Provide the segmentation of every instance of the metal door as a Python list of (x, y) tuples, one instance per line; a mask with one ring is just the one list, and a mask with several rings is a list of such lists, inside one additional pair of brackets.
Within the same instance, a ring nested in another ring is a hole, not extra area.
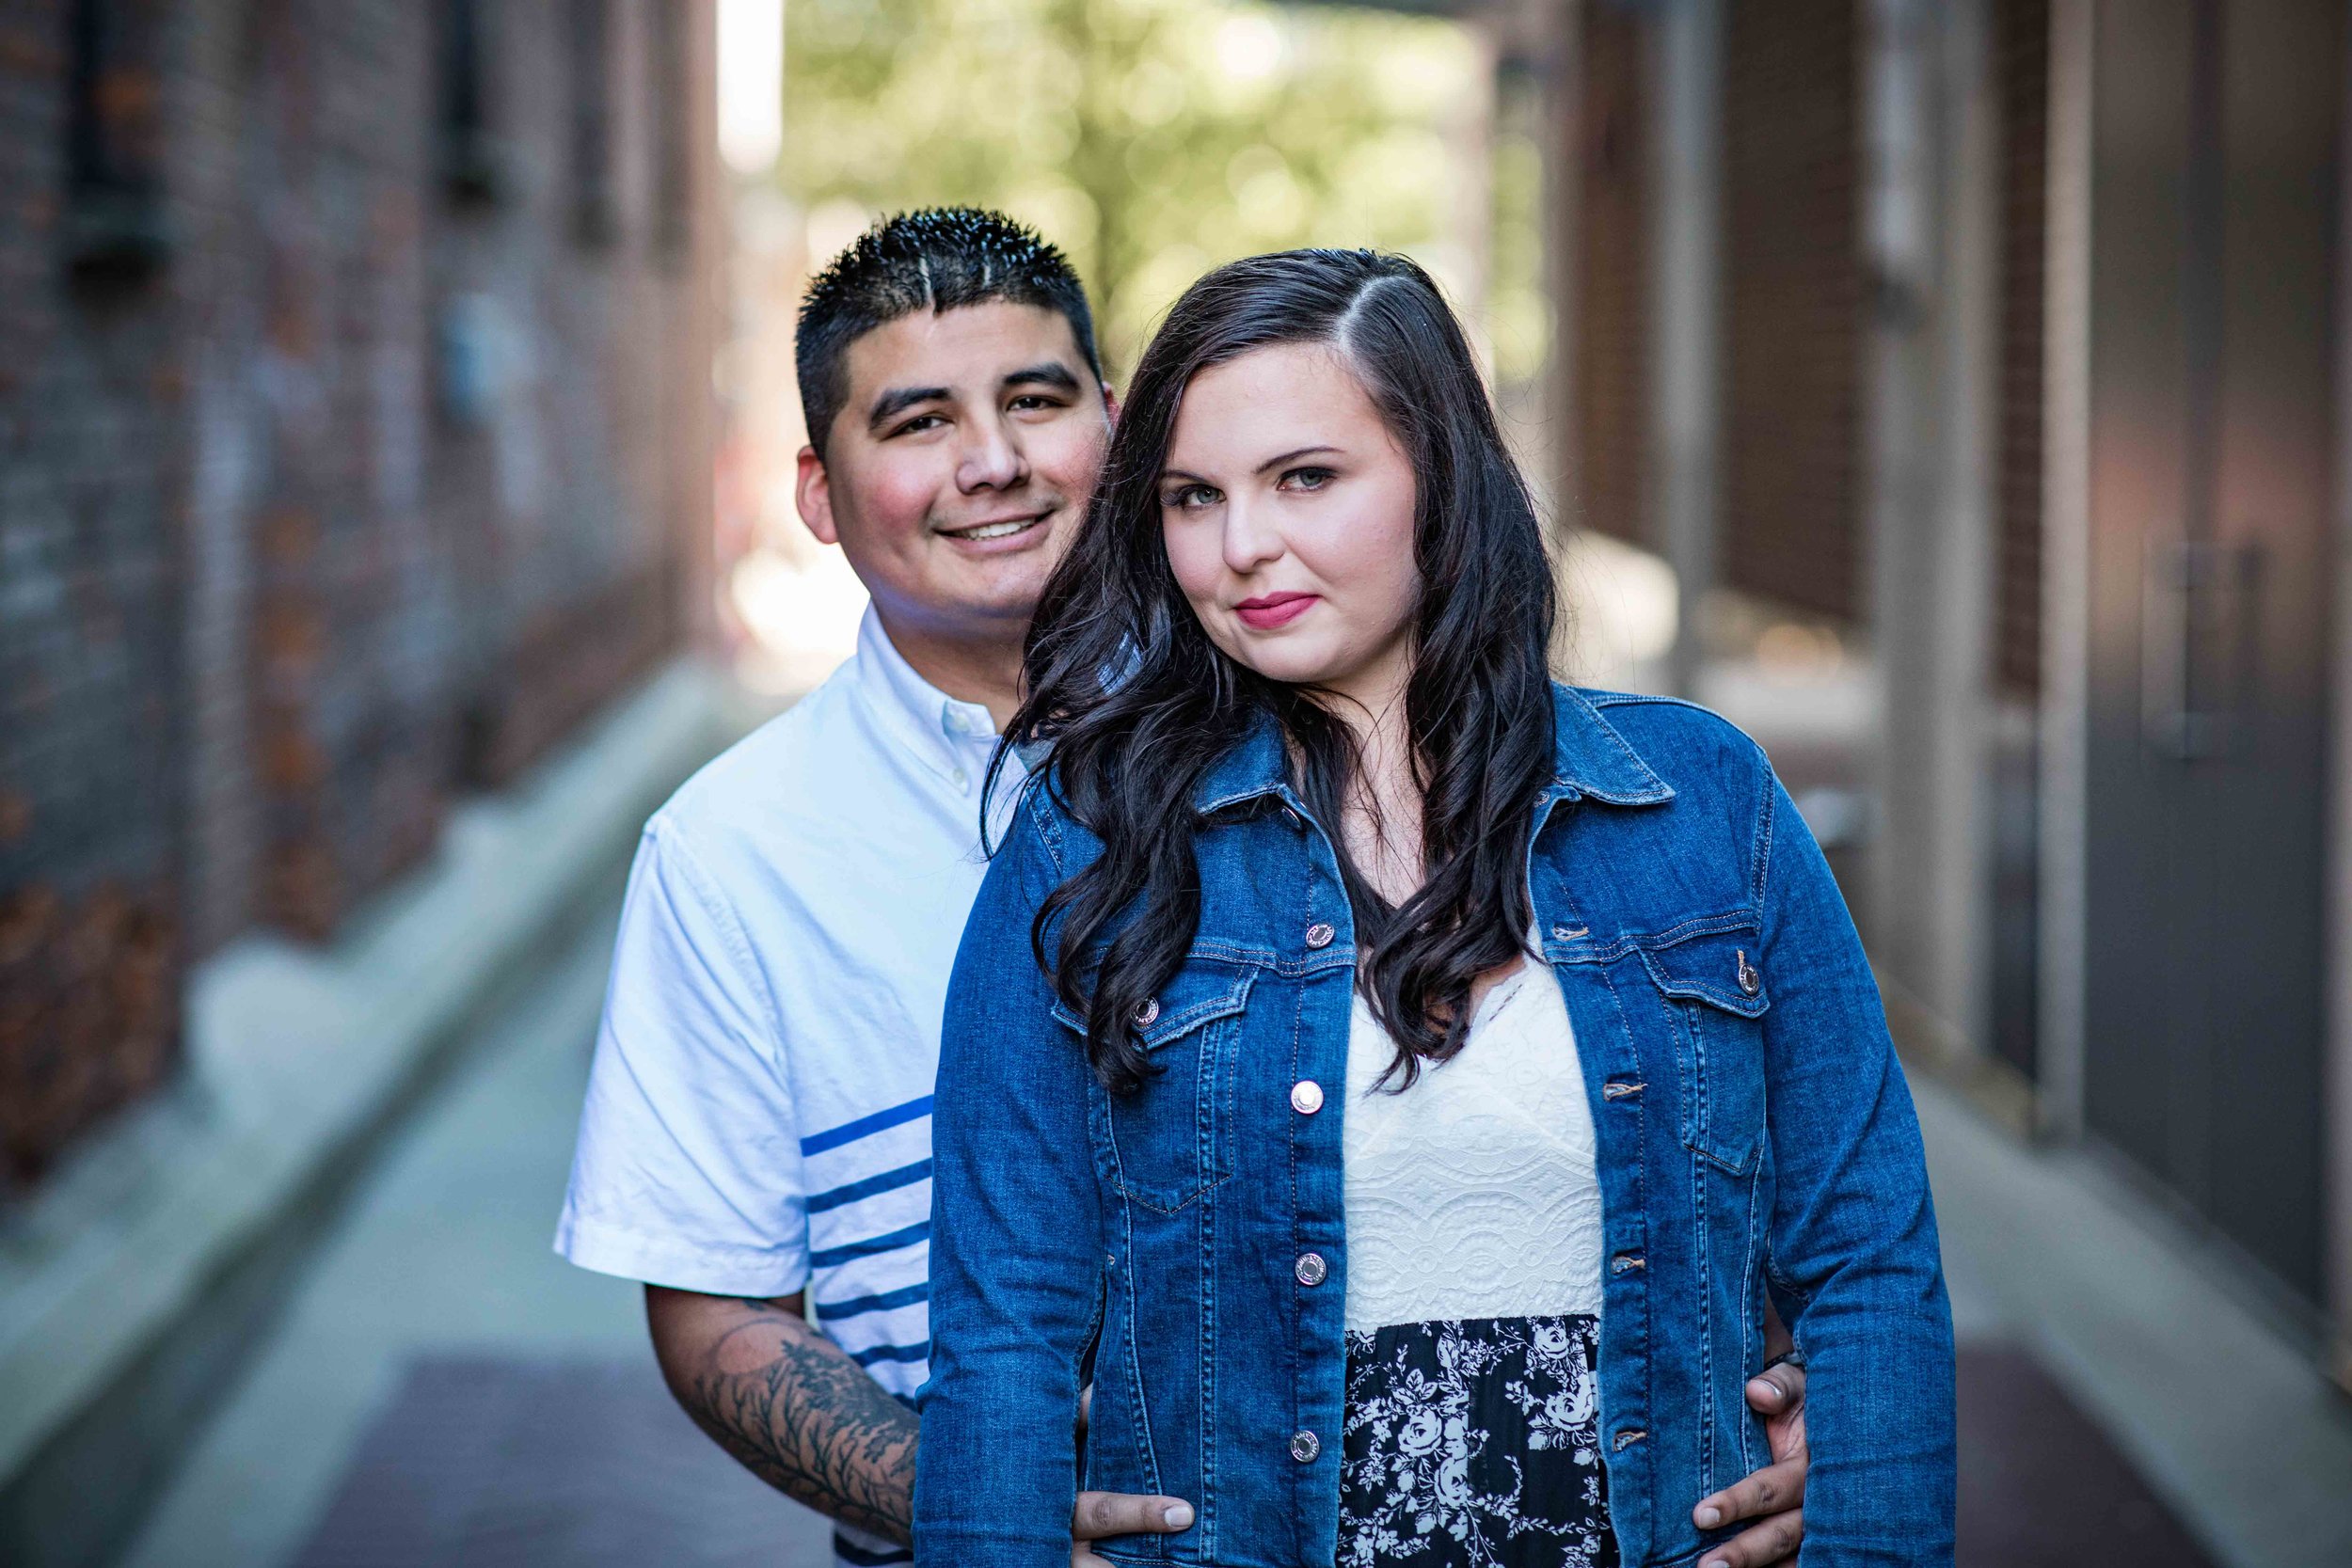
[(2093, 55), (2088, 888), (2084, 1111), (2089, 1128), (2153, 1175), (2300, 1295), (2320, 1294), (2323, 806), (2337, 145), (2344, 84), (2343, 7), (2321, 0), (2102, 0)]

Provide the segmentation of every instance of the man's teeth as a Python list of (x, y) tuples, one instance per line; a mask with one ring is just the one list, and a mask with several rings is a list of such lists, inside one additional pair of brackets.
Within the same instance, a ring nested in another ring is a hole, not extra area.
[(955, 536), (977, 541), (1009, 536), (1021, 531), (1034, 525), (1036, 518), (1024, 518), (963, 530), (950, 531)]

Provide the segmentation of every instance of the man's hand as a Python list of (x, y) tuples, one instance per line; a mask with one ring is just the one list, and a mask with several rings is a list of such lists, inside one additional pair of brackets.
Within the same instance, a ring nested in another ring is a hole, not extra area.
[[(1076, 1497), (1072, 1523), (1072, 1568), (1116, 1568), (1089, 1549), (1092, 1542), (1126, 1534), (1179, 1533), (1191, 1528), (1196, 1514), (1191, 1505), (1180, 1498), (1083, 1491)], [(1075, 1434), (1082, 1450), (1090, 1410), (1092, 1389), (1090, 1385), (1081, 1390)]]
[(1704, 1498), (1693, 1511), (1693, 1520), (1701, 1528), (1711, 1529), (1744, 1519), (1757, 1521), (1735, 1537), (1708, 1552), (1698, 1568), (1758, 1568), (1794, 1560), (1804, 1534), (1802, 1506), (1809, 1460), (1804, 1423), (1805, 1373), (1800, 1366), (1783, 1361), (1749, 1381), (1745, 1391), (1748, 1404), (1765, 1418), (1772, 1463), (1728, 1489)]
[(1083, 1491), (1078, 1495), (1073, 1515), (1072, 1568), (1114, 1568), (1090, 1549), (1090, 1542), (1129, 1534), (1157, 1533), (1175, 1534), (1190, 1528), (1195, 1520), (1192, 1505), (1178, 1498)]

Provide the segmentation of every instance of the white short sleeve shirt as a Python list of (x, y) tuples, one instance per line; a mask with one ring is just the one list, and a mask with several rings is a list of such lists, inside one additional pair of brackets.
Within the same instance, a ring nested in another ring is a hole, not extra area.
[[(996, 737), (987, 710), (932, 689), (897, 653), (869, 608), (854, 656), (819, 689), (701, 769), (648, 822), (632, 869), (556, 1249), (578, 1265), (676, 1289), (756, 1298), (810, 1290), (819, 1325), (888, 1391), (909, 1398), (927, 1374), (930, 1112), (947, 978), (985, 864), (979, 835), (980, 789)], [(1005, 820), (1023, 774), (1009, 757), (997, 802)]]

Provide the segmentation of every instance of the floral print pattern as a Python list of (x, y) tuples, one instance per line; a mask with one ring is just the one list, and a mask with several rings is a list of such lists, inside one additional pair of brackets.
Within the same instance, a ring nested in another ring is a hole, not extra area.
[(1619, 1559), (1607, 1517), (1597, 1432), (1597, 1319), (1581, 1315), (1427, 1322), (1349, 1333), (1339, 1568), (1405, 1563), (1412, 1568), (1613, 1568)]

